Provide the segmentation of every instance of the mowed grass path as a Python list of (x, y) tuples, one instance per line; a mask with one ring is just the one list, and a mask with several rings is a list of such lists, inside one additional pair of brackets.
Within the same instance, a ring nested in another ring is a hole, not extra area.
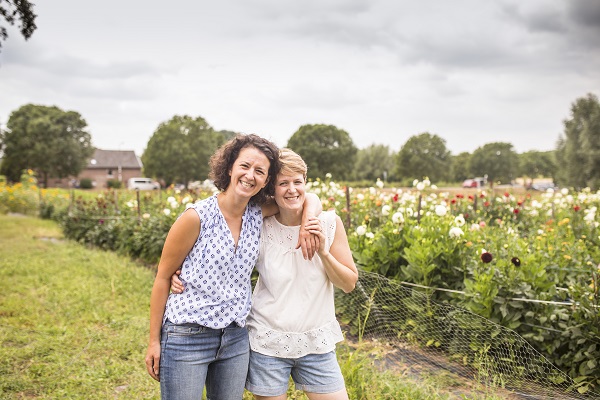
[(19, 216), (0, 216), (0, 399), (36, 398), (43, 399), (140, 399), (159, 398), (159, 385), (146, 374), (143, 360), (147, 343), (149, 299), (154, 275), (152, 271), (116, 254), (87, 248), (74, 242), (63, 241), (59, 227), (54, 222)]

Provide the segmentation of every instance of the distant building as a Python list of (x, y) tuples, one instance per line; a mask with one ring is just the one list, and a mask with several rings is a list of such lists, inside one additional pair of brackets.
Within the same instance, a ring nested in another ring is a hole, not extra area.
[(72, 177), (68, 179), (49, 179), (49, 186), (66, 188), (71, 187), (78, 186), (79, 181), (84, 178), (90, 178), (95, 188), (108, 188), (108, 180), (116, 180), (122, 182), (122, 187), (125, 187), (129, 178), (138, 177), (142, 177), (142, 163), (139, 157), (135, 154), (133, 150), (109, 150), (95, 149), (93, 156), (89, 159), (88, 163), (84, 170), (76, 177)]

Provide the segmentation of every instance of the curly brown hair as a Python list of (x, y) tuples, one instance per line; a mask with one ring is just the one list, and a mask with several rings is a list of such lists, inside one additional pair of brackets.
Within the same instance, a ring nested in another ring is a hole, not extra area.
[(219, 190), (224, 191), (229, 187), (231, 178), (229, 173), (238, 157), (241, 150), (247, 147), (253, 147), (260, 151), (266, 156), (270, 163), (268, 173), (268, 184), (250, 199), (260, 205), (265, 202), (268, 197), (274, 195), (275, 180), (280, 170), (279, 149), (274, 143), (255, 134), (240, 134), (223, 145), (213, 154), (209, 162), (210, 168), (209, 178), (213, 180), (215, 185)]

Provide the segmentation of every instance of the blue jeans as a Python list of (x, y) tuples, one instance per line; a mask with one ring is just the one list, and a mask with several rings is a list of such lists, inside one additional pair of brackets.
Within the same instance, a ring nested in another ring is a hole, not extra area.
[(161, 398), (165, 400), (200, 400), (206, 382), (207, 400), (238, 400), (242, 398), (248, 369), (249, 355), (249, 342), (247, 329), (238, 326), (234, 323), (224, 329), (212, 329), (196, 324), (182, 324), (178, 325), (166, 321), (162, 328), (161, 345), (160, 374)]

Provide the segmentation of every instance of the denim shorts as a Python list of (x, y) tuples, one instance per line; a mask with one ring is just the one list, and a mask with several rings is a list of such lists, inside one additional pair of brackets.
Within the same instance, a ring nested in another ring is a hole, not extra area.
[(176, 400), (201, 399), (205, 384), (207, 393), (209, 399), (217, 399), (238, 400), (242, 398), (248, 369), (249, 349), (248, 333), (246, 327), (239, 327), (234, 323), (223, 329), (212, 329), (196, 324), (174, 324), (167, 320), (163, 326), (161, 340), (160, 377), (161, 399)]
[(323, 354), (311, 354), (298, 358), (281, 358), (264, 355), (251, 350), (249, 368), (246, 383), (246, 389), (256, 395), (261, 396), (278, 396), (287, 392), (290, 374), (293, 379), (297, 390), (302, 390), (309, 393), (333, 393), (345, 389), (345, 383), (334, 351)]

